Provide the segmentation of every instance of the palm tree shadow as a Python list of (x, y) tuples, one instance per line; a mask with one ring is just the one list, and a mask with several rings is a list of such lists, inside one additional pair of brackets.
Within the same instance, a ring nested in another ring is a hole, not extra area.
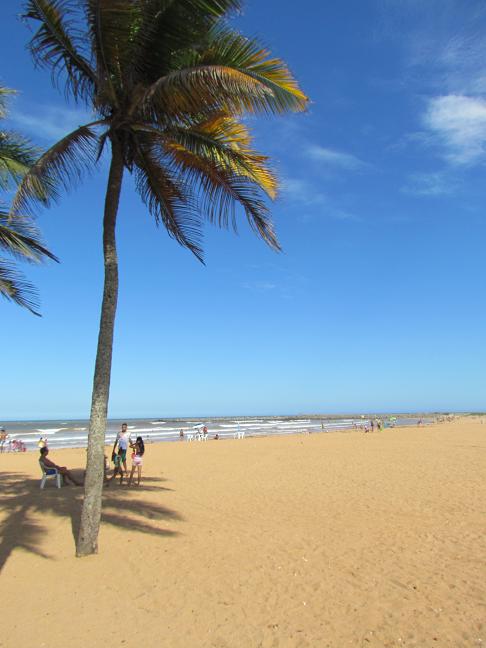
[[(0, 526), (0, 573), (14, 549), (20, 548), (45, 558), (52, 558), (41, 549), (43, 539), (48, 532), (47, 527), (38, 522), (38, 517), (47, 514), (69, 519), (74, 541), (78, 535), (84, 490), (77, 487), (55, 488), (53, 479), (47, 482), (44, 490), (39, 490), (39, 481), (20, 473), (3, 473), (0, 485), (0, 507), (3, 513), (3, 520)], [(102, 523), (129, 530), (164, 537), (175, 537), (179, 533), (171, 529), (159, 526), (156, 522), (183, 519), (177, 512), (163, 506), (133, 496), (135, 489), (130, 489), (124, 486), (112, 485), (111, 489), (104, 489)], [(155, 484), (164, 480), (152, 477), (144, 480), (151, 483), (136, 488), (136, 493), (172, 490)]]

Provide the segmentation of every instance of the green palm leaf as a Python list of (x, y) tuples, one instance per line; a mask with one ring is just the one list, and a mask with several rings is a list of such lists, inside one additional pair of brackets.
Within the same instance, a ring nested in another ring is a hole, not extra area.
[(18, 183), (38, 157), (39, 151), (29, 142), (17, 133), (9, 132), (0, 132), (0, 189), (6, 190), (12, 185)]
[(77, 99), (89, 100), (96, 88), (97, 82), (96, 75), (89, 62), (82, 31), (78, 27), (80, 15), (79, 3), (73, 0), (29, 0), (26, 4), (24, 18), (36, 21), (40, 25), (30, 42), (29, 47), (36, 65), (50, 69), (54, 83), (58, 85), (61, 79), (64, 81), (66, 89)]
[(32, 284), (26, 280), (24, 275), (18, 270), (14, 264), (8, 262), (4, 259), (0, 258), (0, 295), (6, 299), (14, 303), (27, 309), (35, 315), (40, 316), (38, 311), (39, 303), (38, 295), (36, 290)]
[(136, 169), (135, 173), (137, 190), (157, 223), (162, 222), (165, 226), (170, 236), (192, 252), (202, 262), (201, 235), (201, 223), (196, 210), (192, 194), (178, 176), (173, 177), (159, 159), (157, 141), (148, 135), (138, 139), (138, 146), (135, 158)]
[(98, 157), (98, 151), (97, 146), (98, 138), (92, 127), (103, 123), (99, 121), (88, 125), (82, 126), (67, 135), (41, 155), (34, 166), (23, 176), (13, 200), (11, 208), (11, 215), (26, 213), (31, 215), (34, 210), (40, 195), (46, 205), (50, 205), (52, 201), (56, 201), (59, 197), (58, 187), (61, 186), (69, 190), (78, 183), (86, 172), (90, 172)]
[(48, 250), (43, 244), (40, 238), (40, 233), (38, 229), (31, 219), (18, 217), (14, 219), (10, 218), (7, 212), (0, 210), (0, 248), (21, 259), (37, 262), (41, 261), (45, 257), (58, 261), (57, 257)]

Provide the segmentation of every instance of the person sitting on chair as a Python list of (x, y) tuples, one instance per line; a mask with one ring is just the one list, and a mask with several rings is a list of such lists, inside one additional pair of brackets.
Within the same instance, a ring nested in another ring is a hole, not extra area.
[(63, 479), (64, 486), (68, 482), (66, 481), (71, 481), (74, 485), (79, 486), (83, 486), (72, 474), (66, 467), (62, 467), (57, 465), (49, 459), (47, 457), (49, 451), (47, 447), (42, 447), (40, 450), (40, 461), (44, 467), (47, 474), (53, 474), (48, 471), (55, 469), (60, 473)]

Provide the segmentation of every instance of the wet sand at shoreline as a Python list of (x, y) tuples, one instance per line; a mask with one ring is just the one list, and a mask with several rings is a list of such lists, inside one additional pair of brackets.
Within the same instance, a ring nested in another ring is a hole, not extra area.
[[(395, 428), (372, 434), (356, 432), (301, 435), (199, 443), (148, 444), (141, 488), (113, 485), (104, 493), (104, 521), (100, 537), (100, 554), (86, 559), (74, 559), (74, 542), (82, 496), (80, 487), (54, 488), (50, 479), (43, 492), (39, 490), (40, 474), (36, 452), (0, 455), (2, 625), (1, 648), (101, 646), (112, 643), (130, 647), (299, 648), (361, 646), (472, 647), (486, 644), (486, 425), (470, 417), (424, 428)], [(83, 467), (84, 450), (52, 450), (52, 459), (63, 466)]]

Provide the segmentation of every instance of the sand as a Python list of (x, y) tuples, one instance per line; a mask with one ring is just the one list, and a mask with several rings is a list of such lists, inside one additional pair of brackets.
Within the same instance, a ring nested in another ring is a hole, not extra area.
[[(70, 487), (57, 490), (51, 482), (40, 492), (37, 453), (0, 455), (2, 534), (0, 544), (1, 590), (1, 647), (49, 648), (118, 645), (148, 648), (398, 647), (406, 646), (456, 648), (486, 645), (486, 426), (479, 419), (465, 418), (453, 423), (364, 434), (359, 432), (319, 434), (198, 443), (169, 443), (147, 446), (143, 486), (130, 489), (113, 484), (105, 493), (99, 555), (83, 559), (74, 558), (74, 540), (83, 489)], [(55, 462), (81, 468), (85, 454), (82, 449), (51, 452)]]

